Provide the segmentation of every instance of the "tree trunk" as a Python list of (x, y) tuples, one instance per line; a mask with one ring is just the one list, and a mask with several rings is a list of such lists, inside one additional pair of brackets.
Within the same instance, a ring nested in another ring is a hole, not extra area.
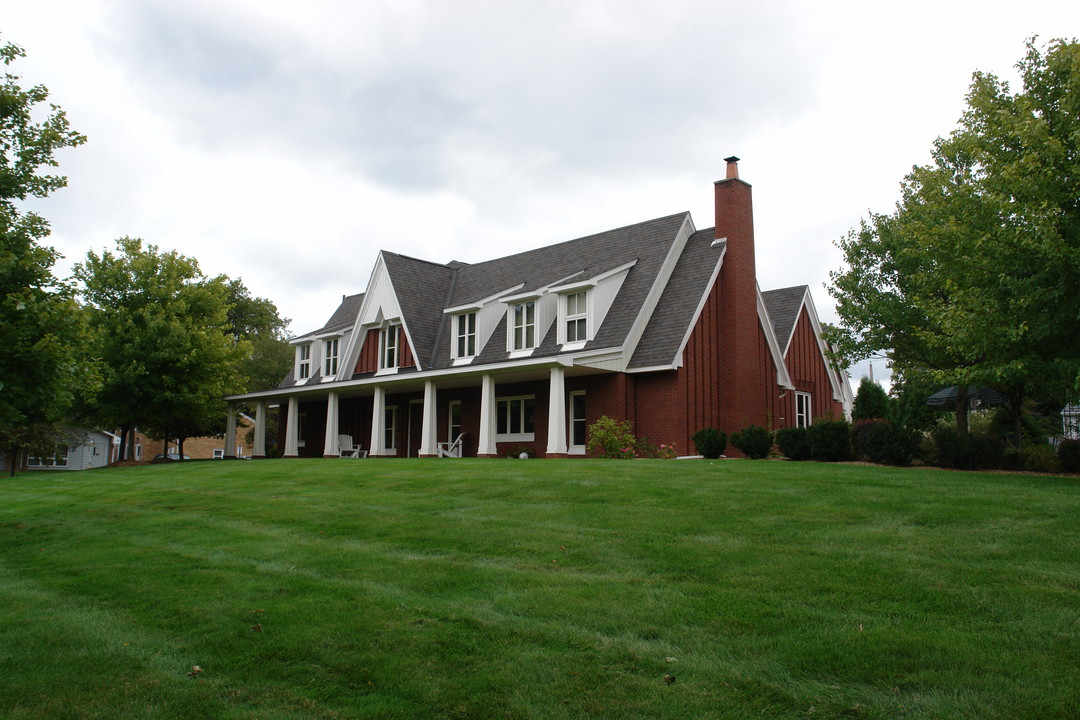
[(127, 453), (129, 449), (128, 432), (130, 425), (125, 424), (120, 426), (120, 444), (117, 458), (117, 462), (121, 462), (127, 459)]
[(184, 460), (184, 452), (183, 448), (184, 444), (184, 438), (179, 436), (178, 441), (178, 459), (182, 461)]
[(1022, 412), (1024, 393), (1020, 392), (1009, 393), (1010, 415), (1012, 422), (1012, 441), (1015, 448), (1020, 449), (1022, 441)]
[(10, 476), (14, 476), (18, 465), (19, 453), (19, 449), (13, 449), (9, 452), (10, 464)]
[(967, 386), (959, 384), (957, 393), (956, 418), (957, 434), (961, 436), (968, 436), (968, 399)]

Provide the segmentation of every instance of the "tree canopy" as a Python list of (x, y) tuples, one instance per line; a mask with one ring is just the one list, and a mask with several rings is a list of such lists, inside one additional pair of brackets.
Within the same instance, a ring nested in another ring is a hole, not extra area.
[(143, 246), (141, 239), (123, 238), (117, 241), (117, 252), (88, 253), (86, 261), (76, 266), (75, 274), (82, 284), (82, 295), (90, 313), (94, 349), (102, 362), (103, 386), (96, 399), (94, 412), (103, 422), (126, 430), (137, 426), (153, 436), (182, 438), (212, 433), (225, 417), (224, 395), (240, 390), (235, 368), (248, 351), (247, 343), (230, 335), (228, 283), (225, 277), (204, 277), (196, 261), (173, 251), (163, 252), (153, 245)]
[(84, 334), (83, 318), (70, 286), (54, 277), (52, 270), (59, 253), (40, 242), (49, 234), (48, 222), (33, 212), (21, 212), (17, 203), (29, 197), (42, 198), (67, 184), (65, 176), (41, 173), (42, 168), (58, 166), (55, 153), (62, 148), (80, 146), (87, 138), (72, 130), (63, 111), (53, 104), (42, 122), (33, 121), (39, 106), (49, 98), (46, 87), (38, 85), (25, 90), (7, 68), (25, 52), (11, 43), (0, 46), (0, 58), (6, 68), (0, 90), (0, 447), (10, 455), (13, 472), (20, 452), (49, 452), (62, 439), (69, 423), (73, 401), (80, 392), (93, 389), (95, 378), (92, 366), (84, 360), (81, 344)]
[(1018, 63), (1023, 88), (1016, 92), (992, 74), (976, 72), (967, 99), (967, 108), (953, 133), (934, 142), (931, 164), (915, 167), (903, 180), (901, 199), (891, 214), (874, 214), (838, 242), (847, 267), (830, 274), (842, 330), (831, 338), (845, 360), (853, 361), (885, 348), (896, 368), (916, 368), (944, 384), (988, 384), (1009, 393), (1017, 408), (1028, 393), (1080, 391), (1080, 43), (1054, 39), (1042, 50), (1030, 39), (1025, 57)]

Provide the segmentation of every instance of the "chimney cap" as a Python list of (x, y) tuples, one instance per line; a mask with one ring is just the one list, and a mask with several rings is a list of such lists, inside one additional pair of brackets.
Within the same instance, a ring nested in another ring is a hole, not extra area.
[(735, 179), (739, 178), (738, 165), (737, 165), (739, 158), (735, 156), (731, 156), (725, 159), (727, 163), (726, 170), (726, 180)]
[(737, 163), (740, 159), (739, 157), (735, 156), (731, 156), (727, 158), (725, 158), (725, 162), (729, 163)]

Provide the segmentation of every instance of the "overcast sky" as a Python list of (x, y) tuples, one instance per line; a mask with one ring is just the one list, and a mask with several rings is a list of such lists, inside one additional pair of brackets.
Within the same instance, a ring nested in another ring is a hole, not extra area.
[(699, 228), (713, 226), (712, 183), (724, 176), (724, 157), (738, 155), (742, 179), (753, 184), (759, 279), (763, 290), (809, 283), (822, 320), (836, 319), (825, 285), (841, 259), (833, 243), (871, 211), (890, 212), (905, 172), (928, 159), (932, 141), (954, 128), (976, 68), (1012, 80), (1026, 40), (1080, 35), (1080, 4), (1074, 1), (730, 2), (726, 0), (486, 1), (71, 0), (3, 1), (0, 41), (18, 43), (28, 54), (10, 69), (29, 84), (43, 83), (89, 143), (59, 156), (70, 185), (34, 207), (52, 223), (51, 243), (65, 255), (57, 273), (128, 234), (199, 259), (203, 272), (241, 278), (254, 294), (273, 300), (298, 334), (322, 326), (343, 296), (364, 290), (379, 248), (436, 261), (478, 261), (688, 210)]

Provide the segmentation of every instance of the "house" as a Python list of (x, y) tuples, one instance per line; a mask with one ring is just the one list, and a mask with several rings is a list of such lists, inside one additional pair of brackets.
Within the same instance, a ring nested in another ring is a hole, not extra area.
[[(68, 433), (69, 439), (67, 443), (58, 447), (55, 453), (47, 457), (30, 456), (19, 456), (21, 469), (30, 470), (82, 470), (106, 466), (115, 460), (119, 449), (119, 437), (106, 431), (96, 430), (73, 430)], [(8, 459), (5, 454), (0, 470), (9, 471)]]
[[(230, 446), (233, 452), (227, 454), (224, 436), (202, 436), (185, 438), (183, 444), (184, 459), (222, 459), (226, 456), (248, 458), (252, 456), (253, 444), (248, 438), (248, 432), (254, 425), (254, 419), (243, 413), (238, 413), (236, 423), (236, 431)], [(159, 438), (152, 438), (139, 431), (135, 431), (136, 450), (145, 447), (151, 458), (158, 458), (165, 453), (171, 459), (180, 459), (180, 450), (178, 442), (174, 437), (166, 442)]]
[[(256, 405), (255, 428), (263, 427), (268, 403), (281, 404), (280, 441), (286, 457), (338, 456), (341, 436), (348, 435), (372, 456), (436, 456), (438, 445), (463, 435), (465, 456), (494, 457), (528, 448), (538, 456), (562, 457), (586, 454), (586, 427), (603, 415), (633, 421), (636, 434), (692, 454), (692, 435), (710, 426), (729, 433), (751, 424), (775, 428), (808, 424), (818, 416), (849, 416), (853, 397), (846, 376), (829, 363), (818, 317), (807, 286), (760, 292), (756, 274), (751, 186), (738, 177), (738, 158), (728, 158), (726, 178), (715, 183), (715, 227), (699, 230), (685, 212), (481, 263), (434, 263), (383, 250), (379, 255), (364, 293), (345, 297), (324, 327), (291, 340), (296, 351), (294, 368), (276, 389), (228, 398)], [(228, 425), (235, 435), (235, 414)]]

